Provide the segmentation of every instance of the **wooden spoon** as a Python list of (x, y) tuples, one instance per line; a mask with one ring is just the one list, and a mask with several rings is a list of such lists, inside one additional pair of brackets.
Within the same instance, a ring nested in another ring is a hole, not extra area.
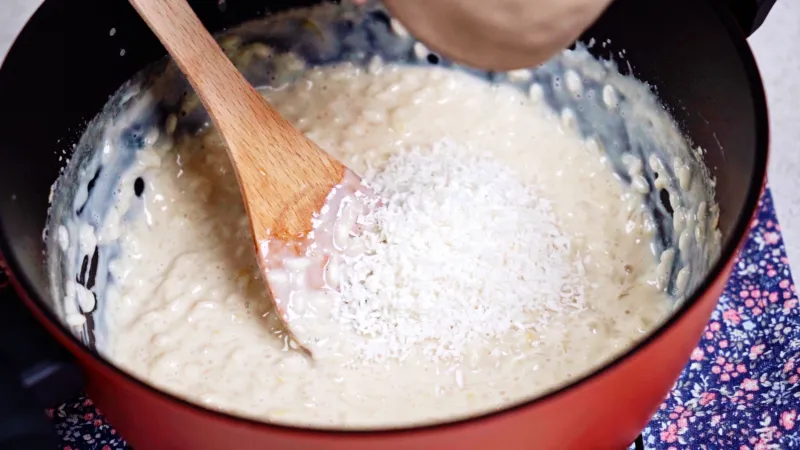
[[(251, 86), (234, 66), (202, 24), (185, 0), (130, 0), (130, 2), (158, 37), (192, 85), (225, 142), (236, 173), (250, 222), (262, 273), (268, 271), (264, 256), (265, 244), (273, 240), (290, 241), (303, 238), (312, 228), (312, 216), (322, 208), (328, 195), (347, 175), (349, 179), (354, 176), (345, 166), (322, 150), (298, 131), (286, 120)], [(283, 303), (275, 301), (278, 313), (292, 338)], [(277, 298), (275, 291), (270, 288), (273, 299)]]

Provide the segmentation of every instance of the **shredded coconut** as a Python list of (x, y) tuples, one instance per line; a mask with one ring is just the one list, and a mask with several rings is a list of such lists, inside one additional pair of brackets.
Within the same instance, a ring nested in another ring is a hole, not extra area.
[(460, 359), (469, 343), (490, 342), (513, 330), (540, 329), (553, 315), (583, 308), (582, 267), (580, 259), (571, 255), (569, 238), (561, 232), (548, 201), (537, 194), (536, 189), (521, 182), (510, 168), (497, 161), (488, 153), (478, 156), (446, 139), (427, 148), (416, 147), (391, 157), (381, 170), (369, 169), (363, 179), (375, 192), (377, 200), (357, 219), (358, 229), (351, 235), (364, 251), (343, 258), (334, 317), (363, 337), (361, 344), (362, 355), (366, 360), (401, 359), (418, 350), (435, 359)]

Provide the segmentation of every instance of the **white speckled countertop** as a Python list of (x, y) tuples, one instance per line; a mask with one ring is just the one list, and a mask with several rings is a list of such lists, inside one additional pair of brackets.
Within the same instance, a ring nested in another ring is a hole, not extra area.
[[(800, 171), (800, 124), (795, 113), (800, 107), (800, 2), (796, 0), (778, 0), (763, 26), (749, 40), (756, 56), (766, 89), (770, 114), (771, 134), (771, 157), (769, 171), (769, 179), (790, 260), (795, 261), (800, 260), (800, 183), (797, 176)], [(0, 19), (0, 60), (4, 57), (14, 38), (42, 0), (2, 0), (4, 10)]]
[(771, 136), (771, 155), (768, 178), (790, 261), (800, 261), (800, 167), (800, 124), (797, 113), (800, 108), (800, 28), (800, 3), (796, 0), (778, 0), (764, 24), (749, 40), (758, 63), (765, 86), (770, 116)]

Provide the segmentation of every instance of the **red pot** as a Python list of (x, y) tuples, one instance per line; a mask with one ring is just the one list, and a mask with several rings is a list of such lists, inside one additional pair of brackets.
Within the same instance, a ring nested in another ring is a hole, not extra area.
[[(76, 358), (86, 377), (86, 390), (114, 426), (136, 449), (303, 449), (307, 448), (478, 449), (493, 447), (528, 449), (618, 449), (628, 446), (647, 423), (689, 359), (729, 275), (738, 248), (747, 233), (764, 180), (768, 137), (766, 105), (760, 79), (737, 18), (749, 33), (756, 13), (737, 7), (734, 14), (719, 0), (618, 0), (584, 37), (614, 44), (592, 49), (602, 57), (624, 48), (635, 76), (651, 83), (692, 141), (706, 149), (706, 162), (716, 177), (723, 247), (721, 257), (699, 289), (685, 302), (670, 320), (633, 349), (593, 373), (543, 397), (506, 410), (445, 425), (370, 432), (334, 432), (270, 425), (207, 410), (160, 391), (125, 374), (72, 336), (56, 316), (42, 259), (43, 245), (41, 237), (47, 215), (49, 188), (60, 172), (59, 154), (78, 140), (86, 121), (98, 113), (111, 94), (144, 65), (165, 53), (133, 9), (124, 2), (47, 0), (23, 30), (0, 71), (0, 192), (0, 249), (11, 271), (14, 287), (40, 322)], [(241, 22), (263, 11), (263, 2), (242, 0), (219, 7), (218, 2), (192, 2), (199, 16), (212, 31)], [(277, 8), (305, 2), (271, 2)], [(4, 342), (6, 352), (16, 343)], [(115, 39), (109, 37), (111, 27), (116, 29)]]

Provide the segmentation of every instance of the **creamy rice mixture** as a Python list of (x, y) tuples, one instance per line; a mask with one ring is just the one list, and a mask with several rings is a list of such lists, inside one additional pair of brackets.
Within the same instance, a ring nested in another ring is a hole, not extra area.
[[(392, 425), (446, 418), (483, 411), (540, 393), (582, 373), (627, 346), (660, 321), (668, 313), (668, 298), (656, 288), (656, 260), (648, 247), (652, 239), (637, 194), (625, 190), (598, 154), (572, 131), (566, 130), (540, 106), (510, 88), (494, 87), (466, 75), (442, 69), (385, 67), (370, 73), (347, 65), (310, 71), (304, 78), (282, 89), (264, 92), (274, 106), (319, 144), (361, 174), (370, 166), (382, 166), (390, 155), (413, 145), (427, 147), (445, 137), (477, 154), (490, 151), (525, 183), (535, 183), (550, 202), (564, 233), (571, 241), (571, 257), (585, 261), (583, 307), (555, 313), (539, 331), (510, 332), (492, 344), (495, 349), (479, 346), (460, 361), (434, 361), (421, 354), (397, 361), (344, 366), (332, 360), (313, 363), (290, 347), (276, 323), (253, 252), (248, 222), (233, 171), (218, 136), (211, 130), (159, 155), (155, 150), (144, 154), (142, 163), (154, 166), (143, 173), (146, 219), (125, 225), (122, 257), (113, 264), (121, 287), (118, 300), (109, 305), (110, 355), (121, 365), (154, 383), (212, 406), (272, 420), (342, 426)], [(537, 295), (523, 300), (537, 303)]]
[[(191, 133), (176, 132), (176, 115), (165, 117), (162, 134), (138, 132), (141, 147), (115, 181), (106, 216), (91, 223), (76, 218), (61, 220), (56, 234), (59, 251), (83, 261), (83, 268), (67, 263), (63, 291), (65, 320), (91, 340), (102, 354), (143, 380), (203, 405), (263, 420), (299, 425), (342, 428), (391, 427), (448, 420), (478, 414), (527, 400), (580, 377), (624, 350), (660, 324), (693, 284), (690, 262), (704, 269), (717, 250), (716, 207), (705, 202), (708, 188), (688, 146), (662, 111), (649, 115), (653, 97), (636, 82), (621, 78), (597, 92), (604, 117), (619, 117), (621, 88), (636, 112), (656, 127), (653, 135), (686, 154), (671, 161), (651, 154), (644, 162), (627, 153), (615, 159), (598, 139), (584, 135), (573, 110), (553, 111), (540, 84), (522, 90), (510, 83), (491, 83), (458, 69), (384, 62), (378, 57), (363, 65), (345, 62), (308, 68), (294, 56), (281, 56), (296, 75), (261, 92), (299, 130), (398, 201), (378, 215), (362, 215), (359, 219), (369, 232), (349, 236), (361, 249), (341, 264), (325, 300), (336, 306), (324, 319), (325, 339), (303, 342), (316, 350), (313, 360), (298, 350), (278, 321), (257, 263), (239, 187), (220, 138), (210, 126)], [(657, 244), (659, 226), (646, 201), (654, 190), (667, 193), (674, 209), (666, 244)], [(572, 97), (591, 96), (582, 76), (569, 69), (555, 88)], [(98, 259), (107, 266), (108, 281), (83, 282), (86, 265), (98, 273)], [(107, 164), (123, 152), (107, 139), (97, 157)], [(415, 251), (395, 252), (407, 241), (415, 242), (415, 226), (422, 237)], [(273, 57), (262, 47), (250, 48), (248, 57)], [(91, 203), (90, 190), (77, 192), (75, 203)], [(107, 137), (122, 129), (124, 119), (108, 124)], [(508, 80), (526, 80), (530, 72), (509, 73)], [(390, 275), (383, 272), (409, 261), (409, 266)], [(582, 53), (566, 53), (563, 61), (578, 61)], [(89, 313), (96, 322), (93, 333), (86, 332)], [(699, 259), (693, 244), (708, 245)], [(416, 44), (413, 50), (423, 59), (428, 52)], [(91, 184), (105, 183), (98, 169)], [(112, 248), (116, 250), (98, 256), (97, 248)], [(587, 63), (584, 76), (599, 68)], [(380, 269), (380, 283), (369, 280)]]

